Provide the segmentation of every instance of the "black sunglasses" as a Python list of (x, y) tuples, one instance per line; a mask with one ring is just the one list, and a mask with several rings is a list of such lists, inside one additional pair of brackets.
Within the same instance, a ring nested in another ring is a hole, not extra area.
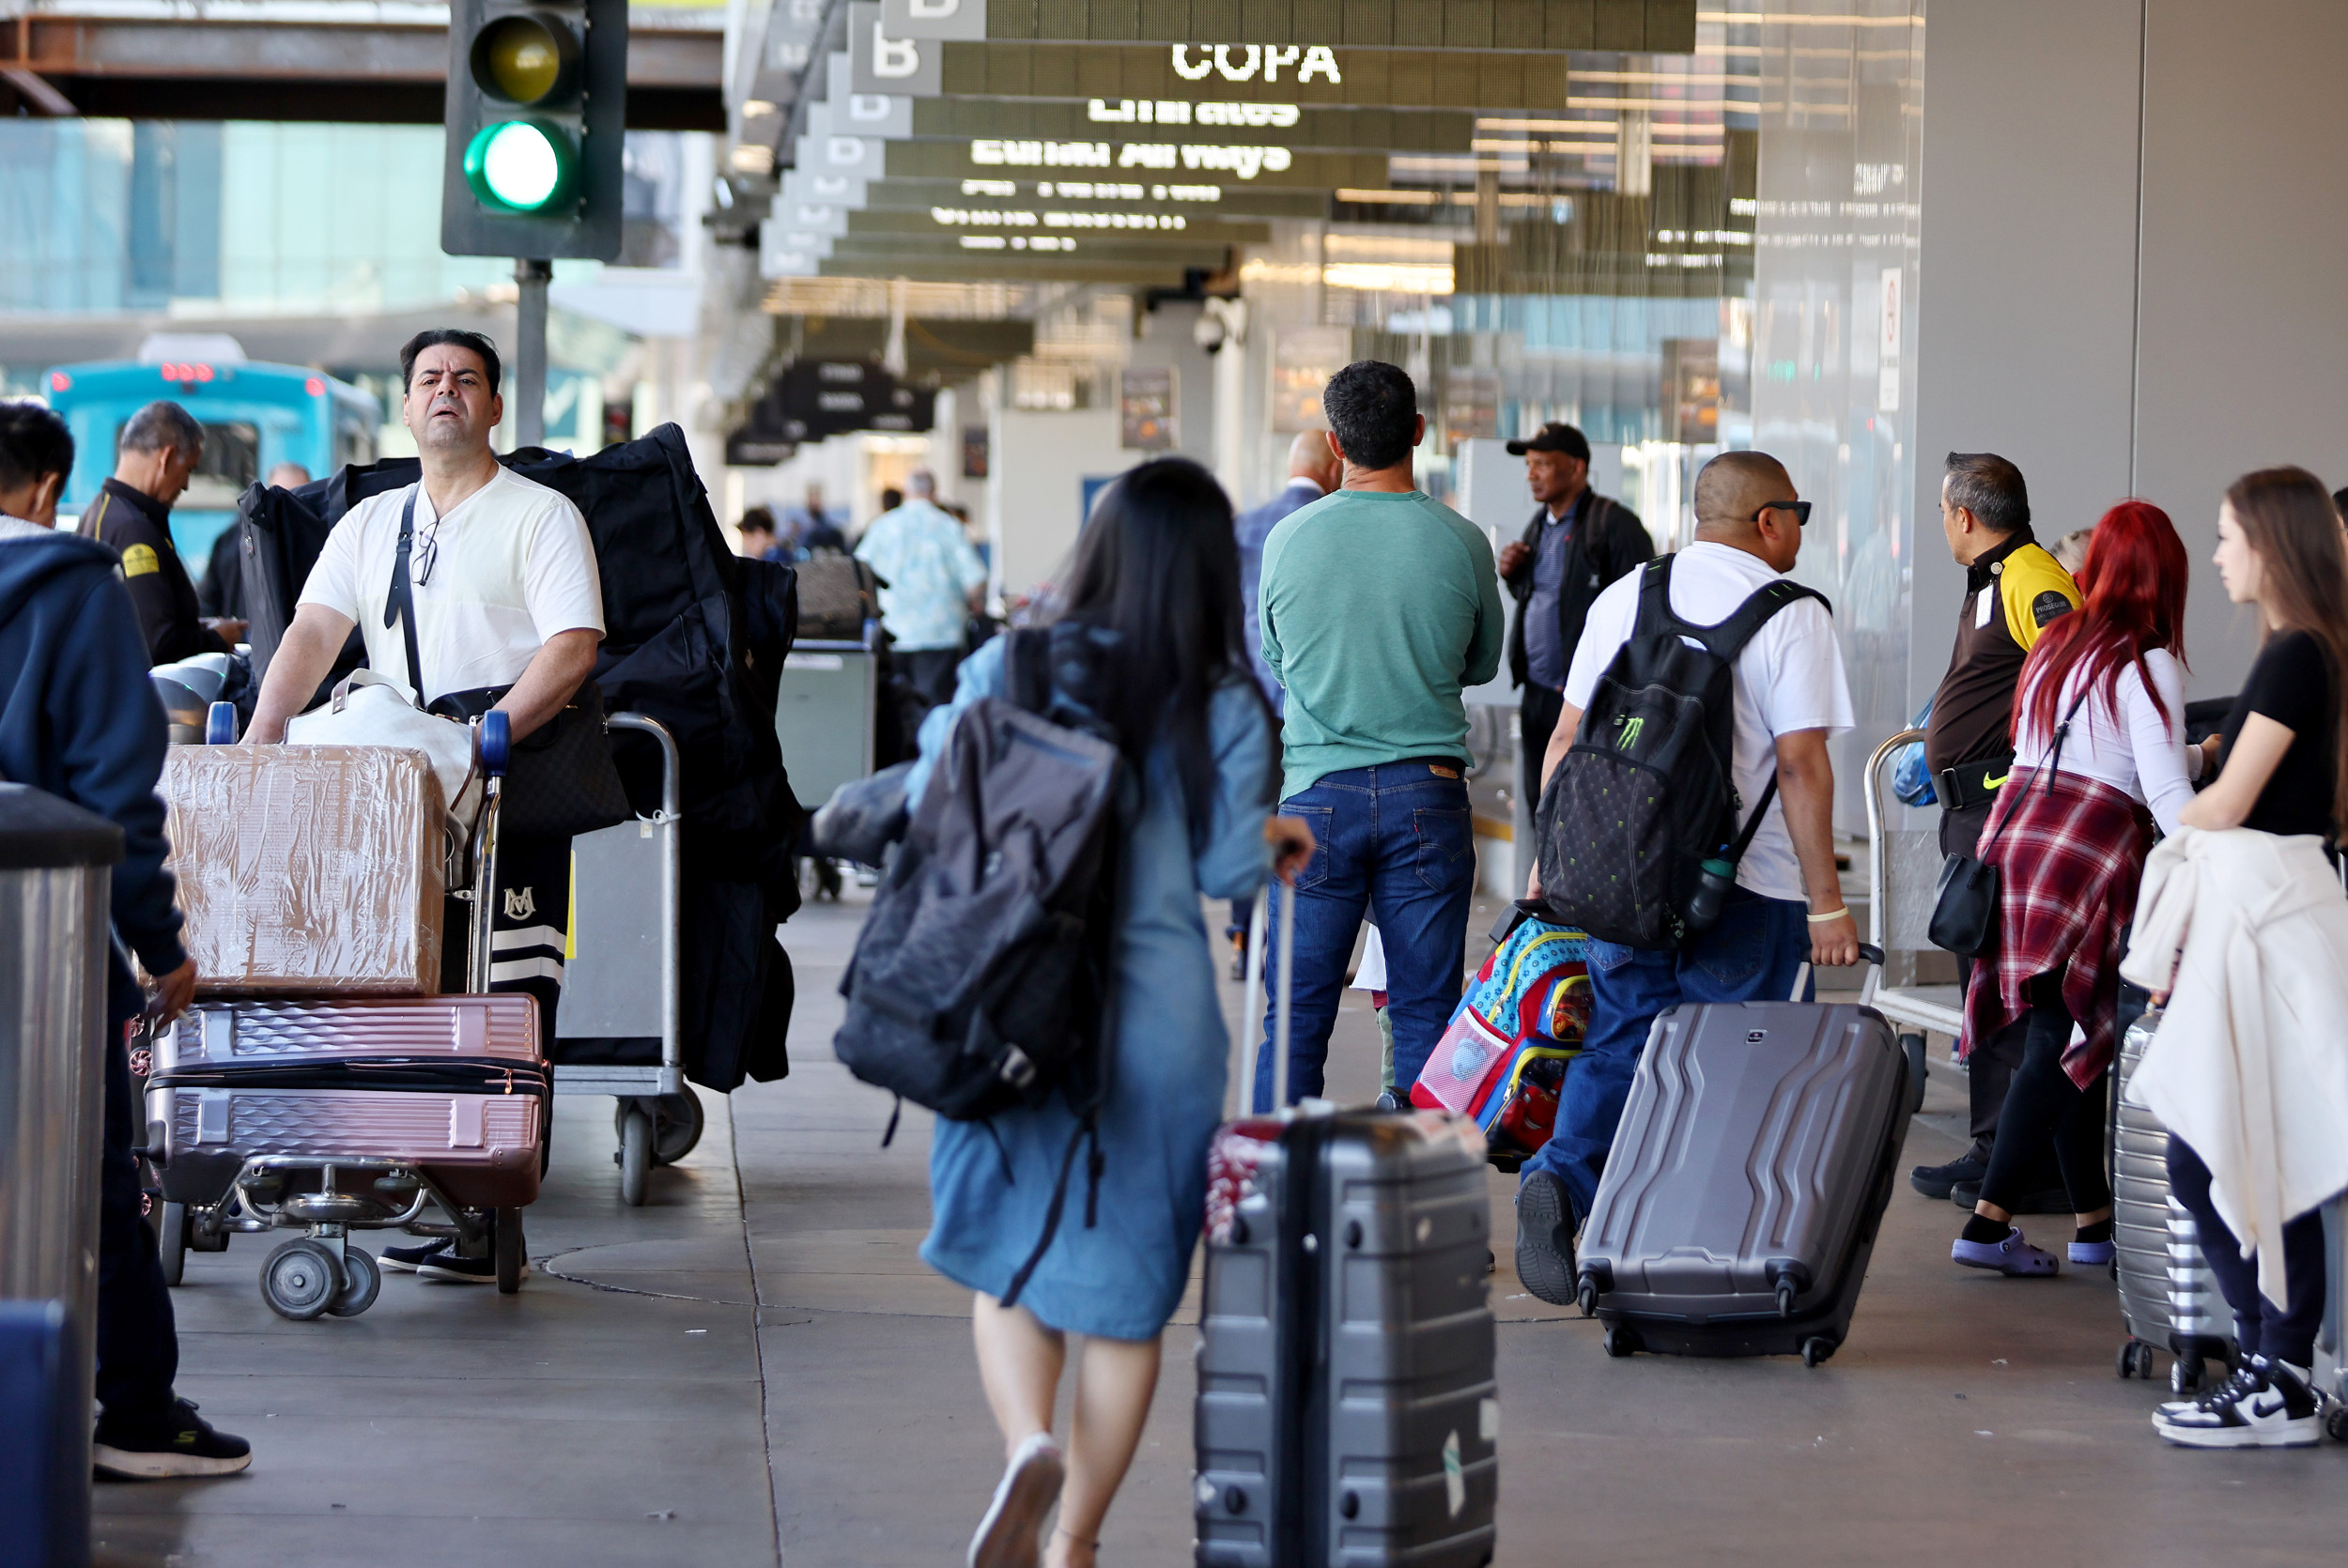
[(1756, 511), (1749, 520), (1757, 524), (1763, 514), (1772, 510), (1790, 511), (1796, 515), (1798, 527), (1805, 527), (1812, 511), (1812, 502), (1805, 500), (1768, 503)]

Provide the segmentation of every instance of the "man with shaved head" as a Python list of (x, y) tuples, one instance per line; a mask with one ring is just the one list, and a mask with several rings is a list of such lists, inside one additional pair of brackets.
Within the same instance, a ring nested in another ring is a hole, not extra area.
[(1290, 448), (1287, 483), (1278, 495), (1236, 517), (1235, 526), (1241, 562), (1241, 584), (1245, 642), (1254, 671), (1276, 715), (1283, 707), (1285, 691), (1264, 660), (1260, 647), (1259, 593), (1264, 544), (1274, 526), (1287, 516), (1336, 489), (1341, 477), (1341, 463), (1331, 448), (1325, 434), (1318, 430), (1298, 433)]
[[(1583, 1051), (1565, 1078), (1552, 1140), (1524, 1167), (1519, 1193), (1518, 1272), (1530, 1292), (1557, 1305), (1575, 1299), (1574, 1232), (1593, 1201), (1651, 1022), (1676, 1005), (1786, 998), (1801, 963), (1846, 965), (1858, 961), (1858, 933), (1841, 895), (1831, 838), (1832, 776), (1827, 740), (1852, 724), (1851, 703), (1830, 611), (1820, 600), (1803, 596), (1769, 618), (1737, 653), (1732, 669), (1734, 719), (1730, 777), (1743, 813), (1769, 795), (1716, 924), (1676, 948), (1633, 948), (1593, 940), (1588, 963), (1593, 1003)], [(1809, 511), (1783, 465), (1762, 453), (1728, 452), (1707, 462), (1695, 482), (1696, 541), (1676, 556), (1617, 580), (1593, 602), (1565, 684), (1563, 709), (1543, 761), (1543, 784), (1559, 766), (1571, 767), (1576, 732), (1599, 682), (1638, 627), (1642, 586), (1650, 573), (1668, 570), (1669, 608), (1683, 623), (1717, 625), (1795, 565)]]

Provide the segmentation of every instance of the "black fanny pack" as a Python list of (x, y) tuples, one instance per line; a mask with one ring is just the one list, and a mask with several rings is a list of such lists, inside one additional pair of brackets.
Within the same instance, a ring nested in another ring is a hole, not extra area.
[[(515, 742), (501, 794), (500, 825), (517, 835), (566, 838), (625, 822), (633, 814), (610, 753), (599, 688), (590, 680), (544, 725)], [(410, 568), (415, 495), (412, 491), (405, 501), (384, 624), (402, 626), (409, 681), (421, 699), (423, 689)], [(502, 685), (447, 693), (425, 703), (426, 711), (465, 723), (487, 713), (514, 688)]]
[(1958, 812), (1993, 804), (2001, 786), (2012, 774), (2015, 759), (2010, 751), (2000, 756), (1970, 761), (1939, 770), (1933, 777), (1936, 797), (1944, 811)]

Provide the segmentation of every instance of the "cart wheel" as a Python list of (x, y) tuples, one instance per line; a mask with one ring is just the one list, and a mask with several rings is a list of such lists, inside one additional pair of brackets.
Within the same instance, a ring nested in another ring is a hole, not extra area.
[(519, 1209), (508, 1208), (496, 1211), (494, 1228), (494, 1252), (497, 1287), (500, 1294), (514, 1295), (520, 1287), (525, 1261), (525, 1241)]
[(705, 1114), (698, 1096), (688, 1089), (673, 1096), (662, 1096), (654, 1101), (655, 1121), (652, 1160), (656, 1165), (671, 1165), (696, 1148), (705, 1128)]
[(1625, 1358), (1634, 1355), (1644, 1346), (1635, 1331), (1623, 1325), (1617, 1324), (1607, 1327), (1602, 1346), (1609, 1357)]
[(218, 1219), (221, 1210), (217, 1207), (200, 1211), (191, 1209), (187, 1232), (187, 1245), (190, 1252), (212, 1253), (224, 1253), (228, 1250), (230, 1232), (225, 1227), (212, 1228), (209, 1222)]
[(2335, 1399), (2330, 1404), (2325, 1419), (2325, 1431), (2335, 1441), (2348, 1442), (2348, 1406)]
[(183, 1204), (165, 1201), (157, 1207), (155, 1215), (155, 1230), (163, 1278), (167, 1285), (176, 1287), (182, 1283), (189, 1233), (187, 1210)]
[(345, 1285), (326, 1311), (339, 1317), (354, 1317), (365, 1312), (377, 1300), (381, 1282), (380, 1268), (374, 1256), (360, 1247), (346, 1245), (341, 1260)]
[(277, 1314), (291, 1320), (311, 1320), (322, 1314), (343, 1291), (343, 1278), (336, 1258), (321, 1244), (306, 1238), (297, 1238), (282, 1244), (269, 1255), (260, 1272), (260, 1286), (265, 1300)]
[(1907, 1057), (1908, 1075), (1908, 1115), (1920, 1113), (1924, 1099), (1927, 1076), (1926, 1037), (1921, 1033), (1908, 1033), (1899, 1037), (1899, 1042)]
[(623, 1116), (621, 1144), (618, 1158), (621, 1168), (621, 1197), (628, 1207), (640, 1207), (644, 1199), (646, 1176), (651, 1161), (652, 1128), (651, 1117), (641, 1101), (631, 1101)]
[(1834, 1343), (1821, 1336), (1813, 1336), (1803, 1341), (1800, 1351), (1805, 1367), (1815, 1368), (1830, 1359), (1836, 1348)]

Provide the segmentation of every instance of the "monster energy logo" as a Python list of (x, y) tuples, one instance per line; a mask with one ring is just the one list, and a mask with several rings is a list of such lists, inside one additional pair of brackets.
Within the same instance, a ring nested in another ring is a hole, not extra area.
[(1617, 746), (1618, 750), (1627, 751), (1634, 746), (1643, 727), (1644, 716), (1635, 716), (1621, 721), (1622, 732)]

